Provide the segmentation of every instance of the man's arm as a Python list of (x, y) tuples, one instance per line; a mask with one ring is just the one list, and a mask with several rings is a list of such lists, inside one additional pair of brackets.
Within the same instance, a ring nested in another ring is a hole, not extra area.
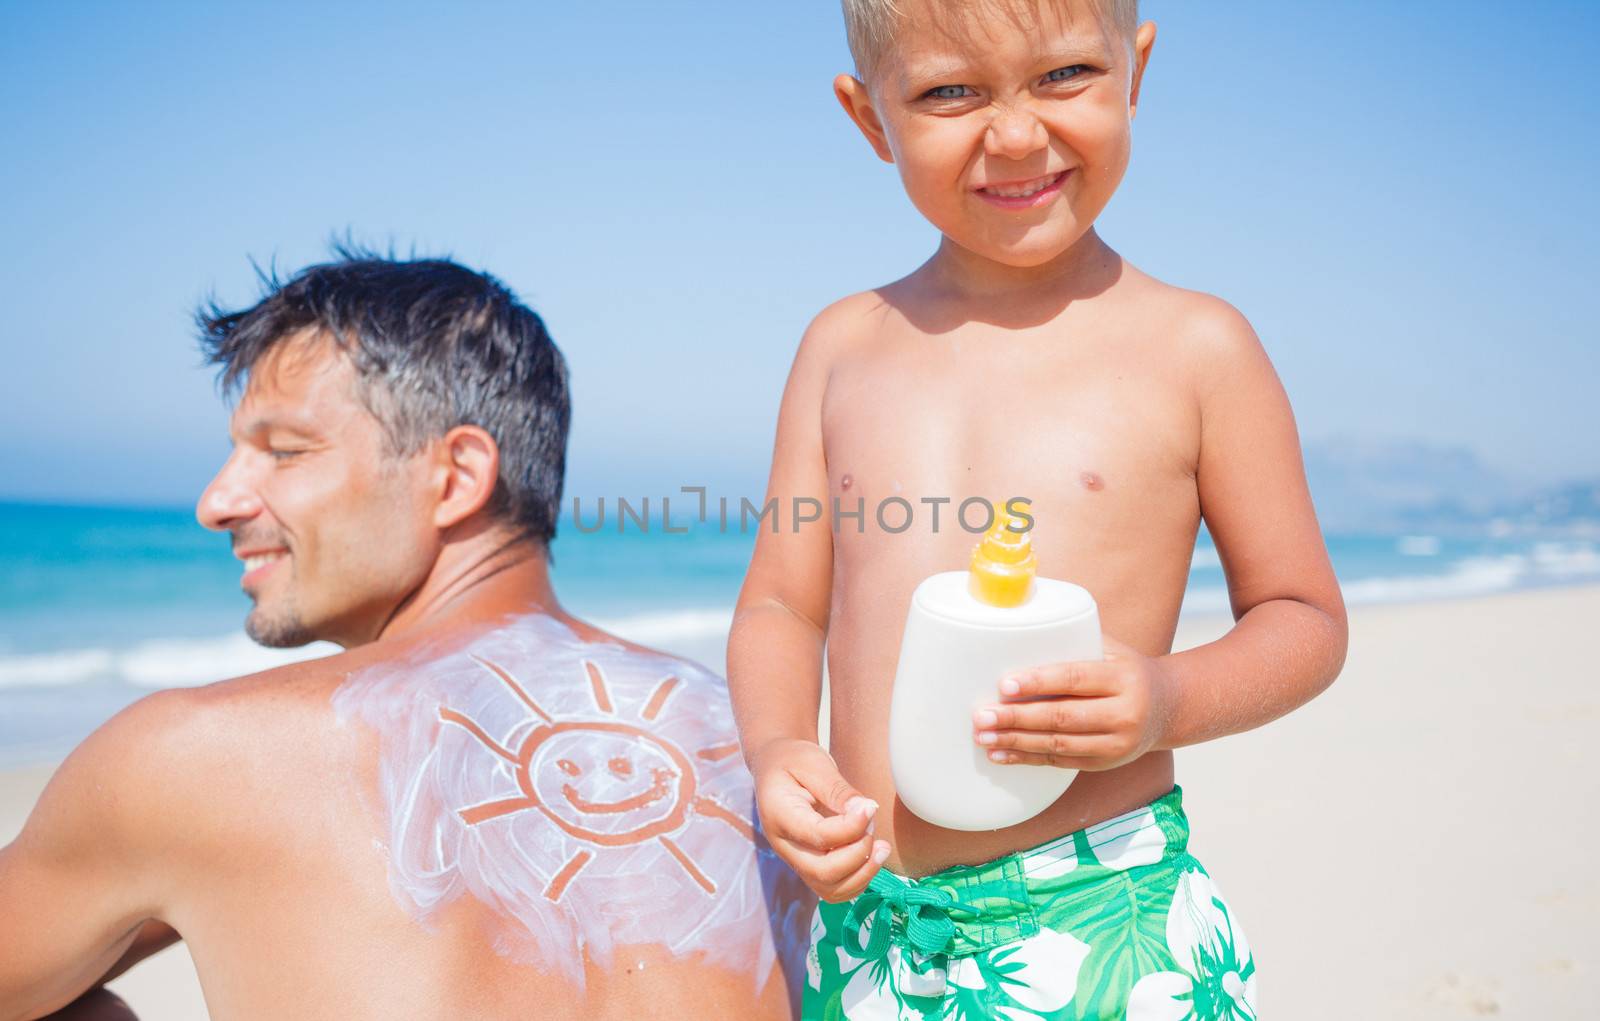
[(167, 823), (185, 811), (171, 800), (189, 788), (185, 778), (174, 772), (175, 763), (162, 752), (171, 742), (165, 729), (187, 693), (162, 693), (138, 702), (92, 735), (73, 753), (51, 779), (18, 839), (0, 851), (0, 1021), (21, 1021), (46, 1015), (176, 939), (173, 930), (153, 922), (164, 910), (168, 871), (182, 840)]
[[(727, 652), (730, 695), (745, 757), (754, 777), (759, 814), (769, 843), (817, 894), (832, 901), (848, 898), (864, 888), (890, 851), (886, 842), (872, 840), (869, 825), (877, 807), (847, 784), (818, 740), (817, 725), (832, 579), (832, 520), (822, 434), (822, 402), (841, 320), (853, 298), (821, 314), (802, 340), (782, 401), (767, 499), (776, 501), (779, 530), (761, 530), (736, 609)], [(794, 529), (790, 521), (796, 498), (816, 500), (824, 510), (820, 519)]]
[(137, 1016), (122, 999), (104, 988), (96, 988), (60, 1010), (50, 1014), (41, 1021), (138, 1021)]
[(107, 973), (100, 978), (99, 984), (109, 983), (123, 974), (136, 964), (181, 941), (182, 935), (165, 923), (152, 920), (144, 923), (129, 947)]
[(103, 987), (134, 965), (181, 940), (181, 935), (175, 930), (161, 922), (149, 921), (142, 926), (130, 946), (106, 974), (100, 978), (93, 988), (64, 1007), (45, 1016), (41, 1021), (137, 1021), (137, 1016), (122, 999)]
[(981, 708), (974, 716), (975, 738), (997, 762), (1050, 764), (1098, 771), (1114, 768), (1155, 749), (1172, 749), (1259, 727), (1307, 702), (1331, 683), (1343, 666), (1347, 642), (1346, 610), (1316, 519), (1305, 478), (1297, 431), (1287, 397), (1253, 330), (1239, 312), (1212, 298), (1206, 304), (1193, 337), (1202, 432), (1196, 473), (1201, 509), (1223, 564), (1236, 624), (1222, 639), (1180, 653), (1151, 657), (1107, 637), (1104, 663), (1060, 663), (1022, 671), (1000, 681), (1005, 704)]

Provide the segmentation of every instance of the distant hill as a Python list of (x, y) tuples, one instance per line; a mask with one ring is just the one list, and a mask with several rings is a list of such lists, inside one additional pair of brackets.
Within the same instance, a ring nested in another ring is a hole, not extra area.
[(1489, 465), (1469, 448), (1432, 444), (1422, 441), (1335, 438), (1307, 443), (1305, 451), (1307, 474), (1323, 528), (1329, 532), (1425, 532), (1451, 534), (1538, 534), (1600, 537), (1600, 477), (1540, 486), (1521, 481)]

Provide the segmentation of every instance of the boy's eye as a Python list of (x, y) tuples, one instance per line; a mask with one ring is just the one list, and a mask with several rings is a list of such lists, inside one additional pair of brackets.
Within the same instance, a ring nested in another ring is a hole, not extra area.
[(950, 100), (966, 98), (971, 95), (976, 95), (975, 91), (964, 85), (947, 85), (933, 88), (926, 93), (924, 98)]
[(1086, 71), (1090, 70), (1087, 65), (1080, 64), (1055, 69), (1047, 73), (1044, 80), (1048, 82), (1059, 82), (1071, 80)]
[(304, 450), (275, 448), (268, 451), (270, 457), (277, 461), (286, 461), (291, 460), (304, 452)]

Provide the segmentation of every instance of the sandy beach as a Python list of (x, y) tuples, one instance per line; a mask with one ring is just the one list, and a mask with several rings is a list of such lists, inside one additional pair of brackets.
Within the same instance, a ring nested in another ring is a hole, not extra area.
[[(1264, 1017), (1312, 1021), (1322, 1019), (1587, 1018), (1600, 998), (1600, 970), (1587, 917), (1600, 914), (1600, 883), (1586, 854), (1600, 836), (1600, 762), (1590, 734), (1600, 723), (1600, 671), (1582, 645), (1600, 620), (1600, 586), (1532, 591), (1471, 600), (1355, 608), (1349, 662), (1336, 686), (1308, 707), (1264, 729), (1179, 753), (1179, 773), (1194, 831), (1193, 846), (1234, 905), (1258, 959)], [(180, 946), (137, 968), (113, 985), (147, 1020), (194, 1021), (207, 1017), (189, 957)], [(0, 842), (14, 837), (50, 772), (43, 766), (0, 772)], [(1179, 632), (1179, 648), (1207, 642), (1227, 629), (1227, 619), (1187, 620)], [(713, 646), (699, 657), (721, 663)]]

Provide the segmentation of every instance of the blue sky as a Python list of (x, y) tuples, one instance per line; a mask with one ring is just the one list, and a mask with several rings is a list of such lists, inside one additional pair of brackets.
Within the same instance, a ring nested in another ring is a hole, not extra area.
[[(323, 256), (332, 233), (454, 257), (498, 274), (544, 314), (574, 369), (573, 492), (646, 494), (694, 481), (732, 489), (761, 484), (783, 375), (806, 320), (831, 299), (899, 276), (926, 257), (936, 239), (834, 105), (828, 84), (849, 63), (834, 3), (117, 4), (0, 1), (0, 304), (0, 496), (180, 504), (192, 499), (226, 451), (225, 412), (196, 353), (188, 315), (208, 293), (241, 305), (256, 297), (249, 257), (292, 269)], [(1293, 398), (1304, 437), (1411, 437), (1472, 447), (1501, 469), (1541, 479), (1600, 473), (1600, 350), (1592, 310), (1600, 81), (1586, 65), (1600, 36), (1600, 5), (1589, 3), (1212, 3), (1150, 0), (1144, 10), (1161, 28), (1136, 129), (1132, 170), (1101, 224), (1106, 239), (1148, 272), (1232, 300), (1257, 326)]]

